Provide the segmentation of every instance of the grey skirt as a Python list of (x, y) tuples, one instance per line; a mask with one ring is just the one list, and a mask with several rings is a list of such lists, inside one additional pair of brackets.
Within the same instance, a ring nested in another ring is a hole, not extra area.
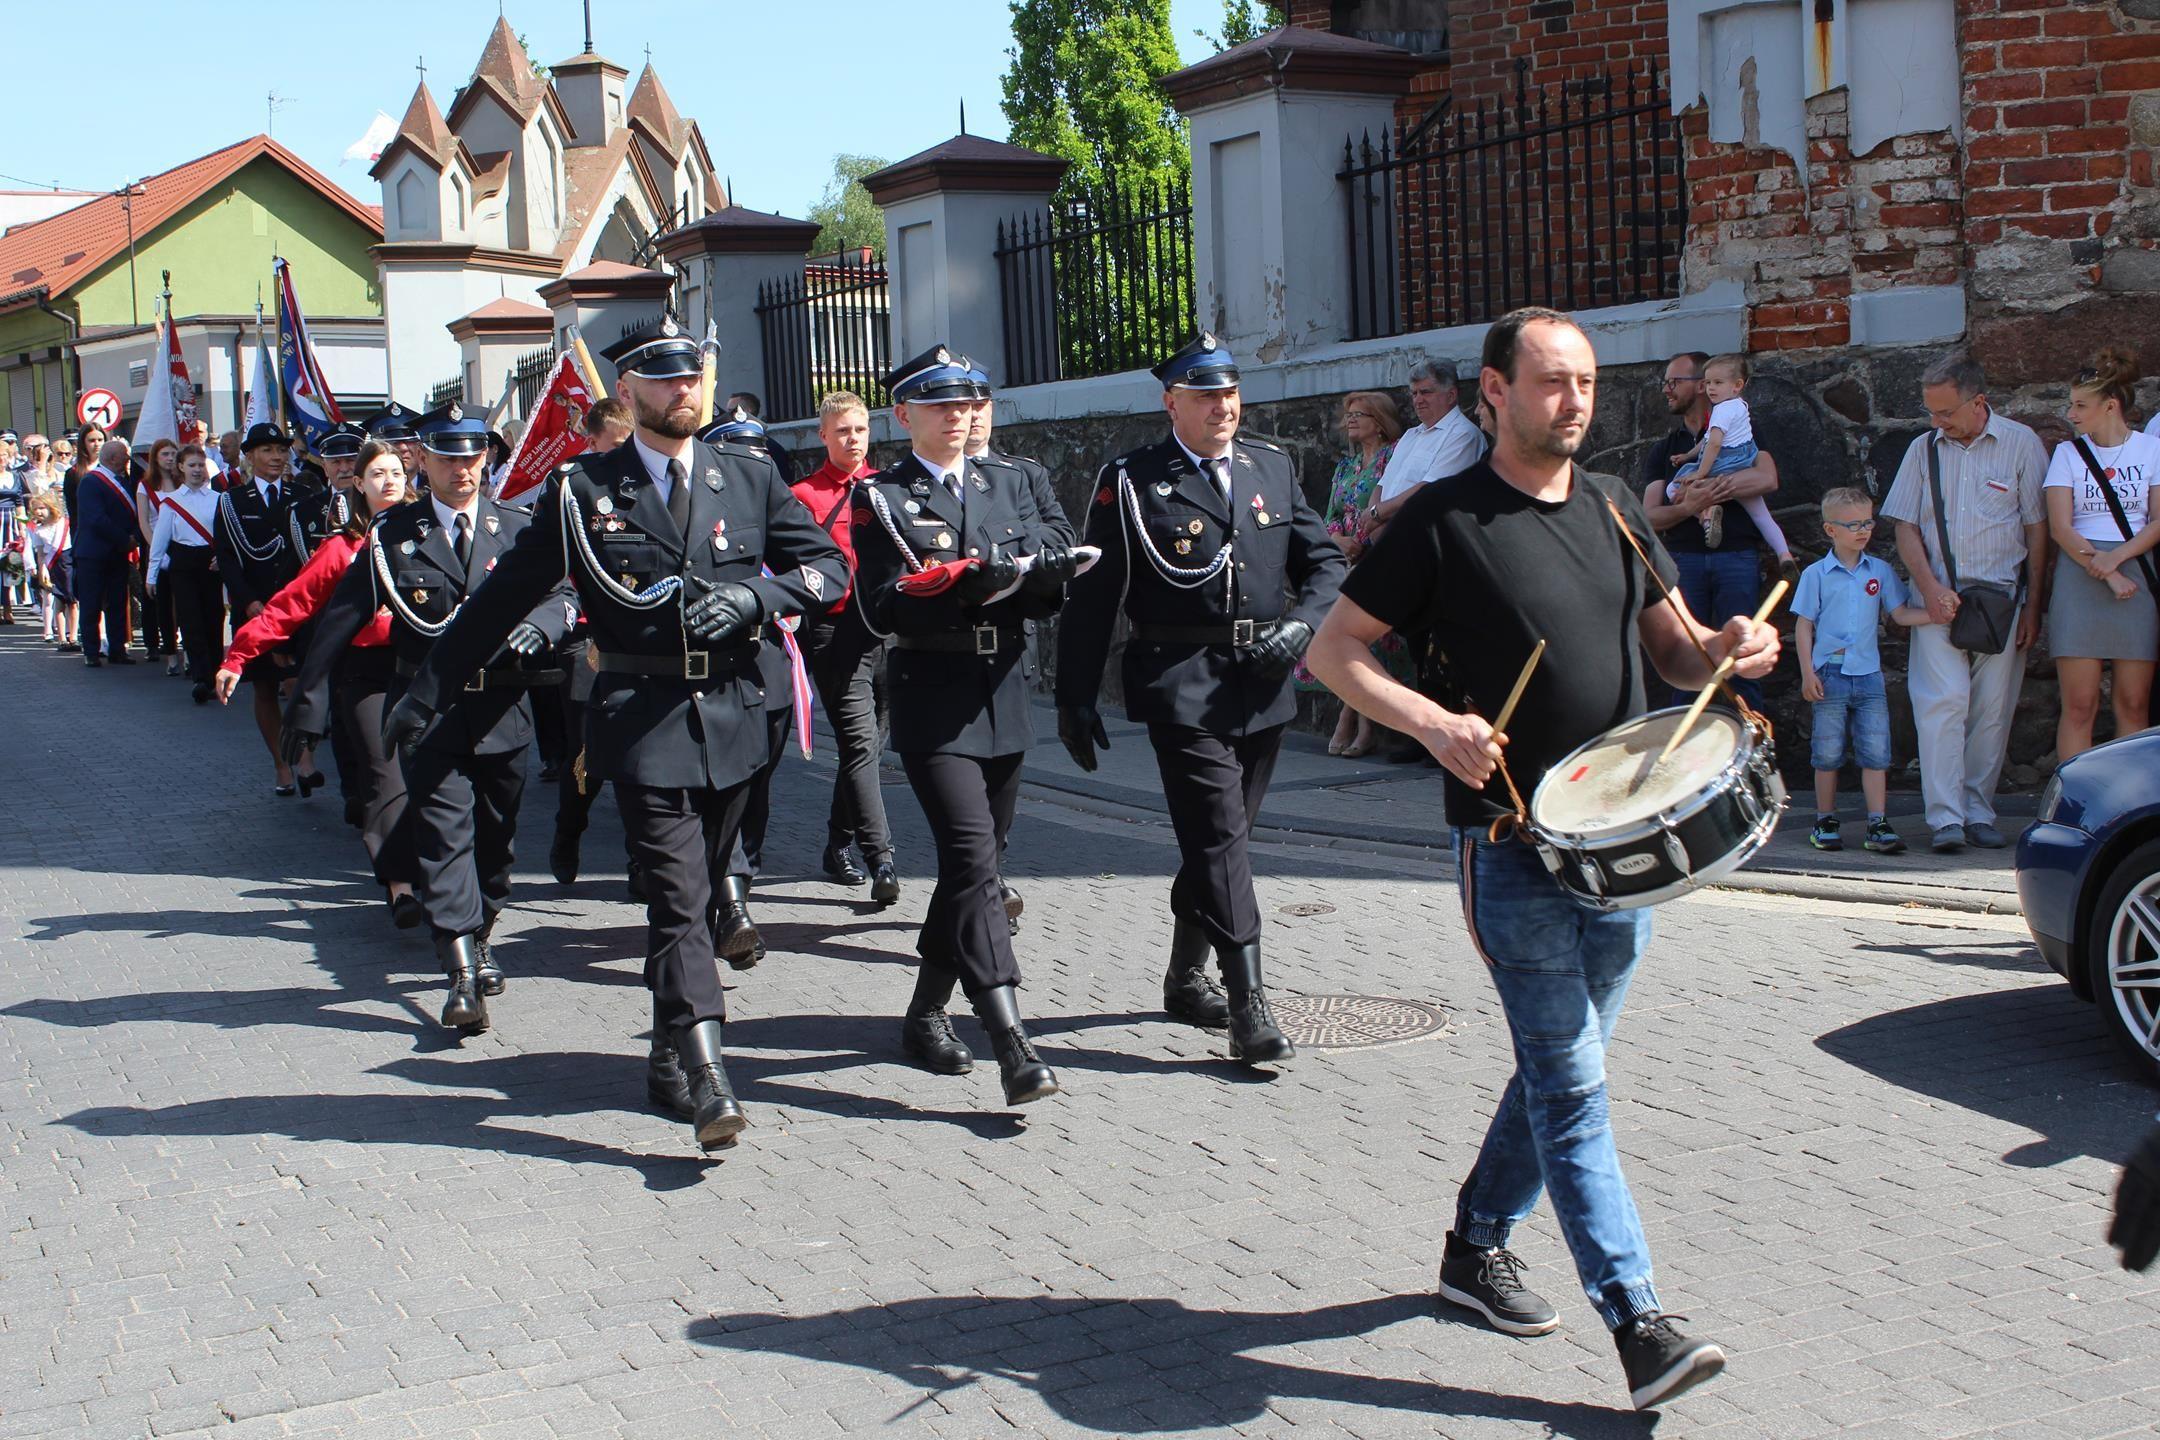
[[(2118, 601), (2104, 581), (2094, 579), (2066, 555), (2058, 551), (2048, 615), (2048, 644), (2053, 657), (2152, 662), (2160, 652), (2160, 614), (2147, 590), (2142, 572), (2135, 560), (2123, 566), (2122, 575), (2138, 586), (2137, 593)], [(2096, 550), (2111, 550), (2123, 542), (2095, 541)]]

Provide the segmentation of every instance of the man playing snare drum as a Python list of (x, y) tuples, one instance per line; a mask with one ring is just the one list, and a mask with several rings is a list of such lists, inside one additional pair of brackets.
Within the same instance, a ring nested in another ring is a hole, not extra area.
[[(1685, 1335), (1658, 1302), (1646, 1239), (1616, 1152), (1607, 1112), (1603, 1054), (1650, 929), (1647, 909), (1600, 912), (1572, 899), (1508, 823), (1556, 760), (1646, 709), (1642, 653), (1672, 685), (1696, 689), (1728, 655), (1745, 678), (1768, 674), (1779, 656), (1775, 629), (1738, 616), (1714, 631), (1692, 618), (1674, 586), (1677, 573), (1624, 483), (1573, 464), (1591, 422), (1597, 367), (1589, 340), (1565, 315), (1523, 308), (1493, 324), (1484, 345), (1481, 391), (1498, 422), (1492, 457), (1417, 494), (1349, 578), (1307, 656), (1309, 669), (1361, 714), (1419, 739), (1446, 767), (1446, 815), (1455, 832), (1467, 925), (1496, 985), (1518, 1064), (1463, 1189), (1440, 1269), (1440, 1294), (1514, 1335), (1543, 1335), (1560, 1324), (1555, 1310), (1529, 1288), (1507, 1240), (1547, 1186), (1585, 1291), (1613, 1333), (1636, 1407), (1650, 1408), (1717, 1373), (1725, 1359), (1717, 1345)], [(1368, 648), (1391, 630), (1428, 631), (1449, 662), (1453, 710), (1391, 680)], [(1539, 639), (1548, 645), (1505, 735), (1490, 727)]]

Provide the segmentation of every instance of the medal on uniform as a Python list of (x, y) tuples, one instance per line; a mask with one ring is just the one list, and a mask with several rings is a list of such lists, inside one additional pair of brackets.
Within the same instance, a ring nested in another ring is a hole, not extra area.
[(950, 532), (941, 530), (933, 538), (933, 543), (936, 548), (943, 549), (952, 547), (954, 543), (954, 538)]
[(1190, 539), (1180, 538), (1174, 542), (1174, 548), (1179, 555), (1187, 555), (1192, 551), (1193, 543)]
[(594, 508), (597, 513), (604, 516), (612, 513), (614, 506), (612, 499), (604, 494), (597, 497), (594, 502)]
[(624, 588), (635, 591), (638, 587), (638, 582), (632, 574), (625, 572), (620, 576), (620, 582)]
[(904, 503), (904, 511), (908, 514), (912, 515), (919, 514), (921, 510), (921, 506), (917, 501), (910, 499)]
[(724, 552), (729, 548), (725, 535), (725, 519), (721, 518), (715, 522), (712, 533), (712, 543), (716, 552)]
[(425, 604), (428, 598), (429, 593), (425, 588), (413, 590), (413, 602), (416, 604)]
[(1203, 523), (1200, 519), (1197, 518), (1190, 520), (1187, 526), (1188, 533), (1194, 536), (1200, 535), (1203, 530)]
[(1270, 523), (1270, 518), (1267, 512), (1263, 510), (1257, 512), (1257, 523), (1264, 526)]
[(1155, 487), (1155, 493), (1160, 497), (1166, 497), (1172, 492), (1172, 487), (1169, 482), (1158, 482)]
[(414, 541), (409, 539), (402, 542), (399, 546), (400, 553), (407, 556), (413, 555), (417, 549)]

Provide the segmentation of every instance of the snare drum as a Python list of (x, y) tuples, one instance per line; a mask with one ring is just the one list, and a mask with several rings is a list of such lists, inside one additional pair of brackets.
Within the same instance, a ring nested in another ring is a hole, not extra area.
[(1683, 706), (1652, 712), (1597, 737), (1556, 764), (1539, 783), (1529, 806), (1528, 837), (1563, 888), (1585, 905), (1607, 911), (1652, 905), (1715, 882), (1736, 870), (1768, 841), (1787, 802), (1768, 732), (1722, 706), (1709, 708), (1670, 759), (1655, 763), (1685, 713)]

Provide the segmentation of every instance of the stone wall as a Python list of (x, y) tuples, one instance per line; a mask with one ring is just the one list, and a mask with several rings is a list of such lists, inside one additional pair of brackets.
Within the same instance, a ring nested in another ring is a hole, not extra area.
[[(1825, 552), (1818, 502), (1827, 490), (1853, 484), (1885, 497), (1907, 446), (1926, 431), (1918, 377), (1942, 349), (1881, 347), (1789, 352), (1757, 357), (1748, 395), (1760, 443), (1778, 462), (1782, 485), (1771, 506), (1803, 565)], [(1041, 459), (1051, 470), (1068, 513), (1082, 526), (1100, 463), (1123, 450), (1155, 441), (1166, 432), (1160, 412), (1010, 425), (998, 430), (997, 448)], [(1598, 408), (1581, 460), (1590, 468), (1635, 479), (1646, 452), (1673, 424), (1659, 388), (1662, 366), (1626, 365), (1602, 370)], [(1309, 501), (1322, 507), (1340, 447), (1333, 428), (1342, 395), (1325, 394), (1246, 407), (1244, 429), (1282, 443), (1295, 455)], [(2044, 774), (2052, 758), (2057, 686), (2042, 641), (2032, 657), (2011, 745), (2011, 783), (2031, 785)], [(1776, 723), (1784, 768), (1796, 781), (1807, 778), (1808, 708), (1799, 696), (1797, 665), (1788, 659), (1765, 686), (1768, 709)], [(2067, 435), (2060, 419), (2069, 395), (2066, 379), (2002, 390), (1996, 397), (2002, 411), (2035, 426), (2050, 445)], [(1917, 754), (1910, 707), (1904, 691), (1905, 634), (1892, 625), (1883, 639), (1898, 763), (1902, 766)], [(1334, 701), (1311, 695), (1301, 703), (1301, 723), (1317, 730), (1333, 724)], [(2160, 381), (2150, 381), (2141, 393), (2141, 416), (2160, 406)], [(1876, 536), (1875, 549), (1894, 559), (1894, 539), (1887, 529)], [(890, 463), (904, 451), (887, 444), (872, 454), (873, 463)], [(794, 452), (805, 470), (822, 461), (815, 447)], [(1047, 684), (1055, 647), (1045, 641), (1043, 673)], [(1395, 392), (1402, 415), (1410, 415), (1406, 393)], [(1464, 400), (1475, 398), (1474, 381), (1463, 382)], [(2079, 361), (2067, 356), (2058, 368), (2065, 373)], [(1788, 616), (1781, 627), (1791, 641)]]

